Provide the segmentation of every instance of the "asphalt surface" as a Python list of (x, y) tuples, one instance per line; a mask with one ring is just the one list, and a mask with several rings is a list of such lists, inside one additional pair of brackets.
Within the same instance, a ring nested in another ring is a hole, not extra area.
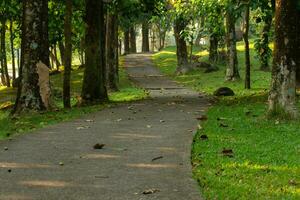
[[(150, 54), (128, 55), (125, 60), (125, 65), (132, 80), (149, 91), (151, 98), (147, 100), (114, 106), (94, 114), (90, 114), (71, 122), (63, 123), (4, 141), (0, 141), (0, 200), (201, 200), (201, 194), (197, 183), (192, 178), (192, 173), (190, 161), (191, 144), (198, 122), (196, 118), (205, 112), (208, 105), (207, 100), (198, 93), (181, 86), (161, 75), (152, 62)], [(106, 145), (101, 149), (94, 149), (93, 146), (98, 143)]]

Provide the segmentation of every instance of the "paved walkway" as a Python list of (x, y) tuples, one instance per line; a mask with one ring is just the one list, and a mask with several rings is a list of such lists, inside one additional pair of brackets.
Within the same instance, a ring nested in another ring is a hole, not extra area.
[[(200, 115), (207, 106), (206, 101), (199, 94), (176, 84), (160, 74), (151, 61), (151, 55), (144, 55), (140, 54), (127, 56), (125, 62), (132, 80), (141, 86), (149, 90), (152, 98), (148, 100), (120, 105), (84, 117), (74, 121), (49, 127), (30, 134), (17, 137), (9, 141), (0, 141), (0, 200), (197, 200), (201, 199), (197, 183), (192, 179), (190, 160), (190, 155), (193, 132), (197, 126), (196, 117)], [(105, 144), (104, 148), (96, 150), (92, 147), (97, 143)]]

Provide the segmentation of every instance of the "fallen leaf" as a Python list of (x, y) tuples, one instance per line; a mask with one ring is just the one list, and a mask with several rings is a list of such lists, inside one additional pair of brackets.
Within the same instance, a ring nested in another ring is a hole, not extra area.
[(219, 121), (226, 120), (226, 118), (220, 117), (218, 117), (217, 120)]
[(205, 115), (201, 115), (201, 116), (197, 118), (197, 120), (204, 121), (208, 120), (208, 117)]
[(231, 149), (223, 149), (221, 153), (223, 154), (223, 156), (233, 157), (233, 150)]
[(86, 122), (94, 122), (94, 120), (88, 119), (87, 118)]
[(160, 123), (164, 123), (166, 121), (164, 120), (160, 120)]
[(94, 145), (93, 148), (96, 149), (103, 149), (105, 145), (106, 144), (100, 144), (98, 143)]
[(151, 128), (152, 126), (151, 125), (147, 125), (147, 128)]
[(159, 156), (154, 158), (153, 157), (152, 162), (163, 158), (163, 156)]
[(225, 127), (223, 128), (230, 127), (226, 124), (222, 123), (221, 122), (219, 126), (221, 127)]
[(122, 121), (122, 119), (118, 119), (115, 121), (120, 122)]
[(91, 127), (87, 126), (81, 126), (83, 127), (78, 127), (75, 129), (80, 130), (89, 129)]
[(143, 192), (142, 194), (146, 195), (153, 194), (157, 192), (160, 192), (160, 190), (156, 189), (148, 189), (144, 191)]
[(202, 140), (208, 140), (208, 136), (206, 135), (201, 135), (200, 138)]
[(292, 179), (293, 180), (289, 180), (289, 185), (296, 186), (299, 184), (296, 180)]

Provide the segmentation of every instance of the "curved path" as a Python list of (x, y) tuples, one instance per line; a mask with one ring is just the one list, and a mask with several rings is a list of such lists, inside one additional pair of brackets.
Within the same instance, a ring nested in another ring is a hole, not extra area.
[[(0, 200), (7, 200), (151, 200), (199, 200), (201, 195), (196, 182), (192, 178), (190, 162), (190, 153), (193, 134), (197, 126), (196, 117), (200, 115), (207, 106), (207, 101), (197, 93), (176, 84), (160, 74), (151, 61), (151, 55), (138, 54), (127, 56), (125, 64), (132, 80), (149, 91), (152, 98), (148, 100), (115, 106), (96, 113), (85, 116), (84, 118), (50, 127), (6, 141), (0, 142)], [(96, 150), (92, 148), (96, 143), (105, 144), (103, 149)]]

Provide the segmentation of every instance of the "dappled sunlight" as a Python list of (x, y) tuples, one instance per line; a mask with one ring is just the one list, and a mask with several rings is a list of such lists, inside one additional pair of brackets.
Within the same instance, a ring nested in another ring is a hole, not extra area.
[(121, 157), (117, 155), (101, 154), (86, 154), (88, 155), (83, 155), (82, 158), (85, 159), (114, 159), (119, 158)]
[(117, 134), (113, 136), (111, 136), (112, 138), (125, 139), (135, 138), (148, 139), (159, 139), (163, 137), (159, 136), (149, 135), (137, 134)]
[(75, 186), (71, 183), (62, 181), (56, 181), (44, 180), (46, 181), (40, 180), (34, 180), (30, 181), (22, 181), (18, 182), (18, 184), (27, 186), (31, 187), (35, 187), (56, 188), (71, 187)]
[(283, 166), (265, 165), (261, 165), (253, 163), (247, 162), (243, 162), (245, 163), (229, 163), (224, 165), (225, 168), (246, 168), (252, 170), (268, 170), (281, 171), (285, 171), (291, 173), (297, 173), (297, 171), (300, 171), (300, 169), (299, 167)]
[(34, 168), (39, 168), (43, 169), (48, 168), (53, 168), (53, 166), (48, 165), (44, 164), (40, 164), (28, 163), (22, 163), (6, 162), (0, 162), (0, 168), (16, 168), (14, 169), (23, 168), (27, 169)]
[(127, 167), (138, 168), (153, 169), (158, 169), (173, 168), (178, 168), (178, 165), (172, 164), (155, 164), (141, 163), (138, 163), (134, 164), (126, 164)]

